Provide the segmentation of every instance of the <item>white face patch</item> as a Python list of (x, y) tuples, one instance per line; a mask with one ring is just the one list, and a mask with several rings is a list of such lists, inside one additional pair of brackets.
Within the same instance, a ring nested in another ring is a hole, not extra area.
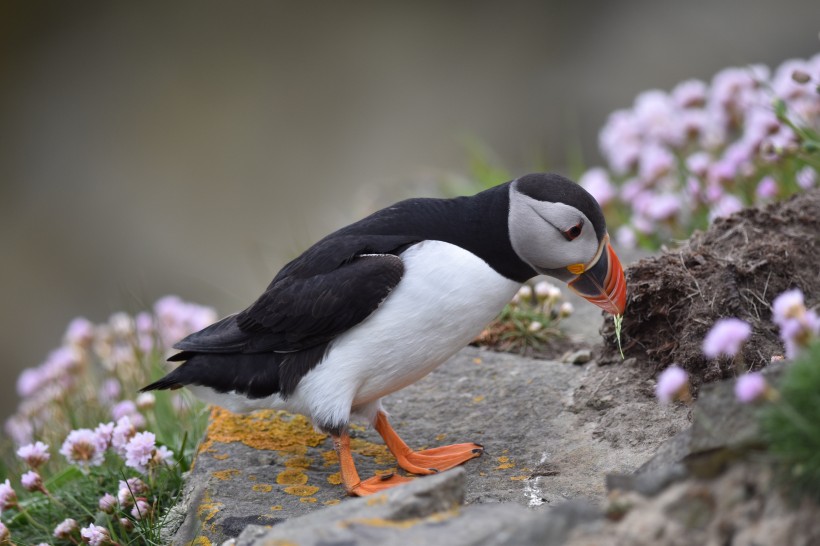
[[(519, 193), (511, 184), (510, 195), (509, 230), (512, 247), (522, 260), (541, 273), (552, 274), (551, 270), (564, 270), (569, 266), (575, 264), (589, 264), (596, 255), (599, 245), (595, 230), (589, 218), (578, 209), (564, 203), (540, 201)], [(581, 223), (581, 231), (573, 240), (568, 240), (564, 233)]]

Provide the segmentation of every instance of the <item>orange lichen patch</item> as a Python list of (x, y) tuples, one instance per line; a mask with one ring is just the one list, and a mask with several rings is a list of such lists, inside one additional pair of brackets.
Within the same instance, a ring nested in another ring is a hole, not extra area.
[(308, 477), (300, 468), (287, 468), (278, 474), (276, 480), (279, 485), (303, 485), (307, 483)]
[(222, 481), (230, 480), (235, 476), (241, 474), (241, 471), (237, 469), (227, 469), (225, 470), (212, 472), (212, 476)]
[(481, 402), (484, 401), (485, 397), (484, 395), (478, 395), (473, 398), (473, 403), (477, 403), (476, 404)]
[(528, 475), (521, 475), (519, 476), (514, 476), (510, 477), (510, 480), (513, 481), (524, 481), (530, 478), (529, 477)]
[(282, 451), (296, 455), (304, 455), (308, 447), (316, 447), (328, 437), (315, 431), (310, 421), (303, 416), (290, 414), (283, 411), (264, 410), (245, 415), (238, 415), (218, 407), (213, 407), (205, 440), (200, 448), (200, 452), (209, 450), (215, 442), (227, 443), (240, 442), (255, 449)]
[(358, 438), (351, 438), (351, 449), (352, 451), (361, 455), (374, 458), (374, 461), (378, 464), (393, 464), (397, 461), (395, 458), (386, 446), (382, 444), (377, 444)]
[(213, 518), (220, 510), (224, 506), (223, 503), (217, 502), (213, 502), (210, 493), (206, 492), (203, 498), (203, 502), (197, 507), (197, 515), (201, 522), (206, 522)]
[(299, 501), (305, 503), (317, 503), (317, 499), (314, 497), (306, 497), (304, 498), (300, 498)]
[(255, 481), (257, 480), (257, 476), (253, 475), (250, 475), (246, 478), (250, 481)]
[(229, 456), (228, 454), (224, 454), (214, 453), (211, 455), (213, 459), (220, 460), (226, 460)]
[(337, 472), (328, 476), (327, 480), (329, 484), (334, 485), (338, 485), (342, 483), (341, 473)]
[(208, 538), (204, 536), (198, 536), (193, 540), (187, 543), (186, 546), (212, 546), (212, 542)]
[(323, 504), (328, 506), (340, 504), (341, 501), (338, 499), (332, 499), (324, 502)]
[(513, 468), (515, 467), (515, 463), (511, 462), (509, 457), (505, 456), (500, 456), (495, 459), (500, 463), (494, 470), (503, 470)]
[(334, 450), (330, 450), (322, 453), (322, 457), (324, 460), (324, 466), (327, 467), (339, 464), (338, 453)]
[(279, 511), (283, 510), (283, 506), (279, 505), (273, 505), (275, 506), (271, 506), (270, 509), (272, 511)]
[(258, 492), (264, 492), (266, 493), (272, 491), (273, 487), (273, 486), (269, 484), (260, 483), (252, 486), (252, 490)]
[(315, 493), (319, 491), (319, 487), (314, 486), (300, 485), (296, 485), (285, 488), (284, 491), (289, 494), (302, 497), (306, 497), (314, 495)]
[(435, 440), (439, 442), (444, 440), (445, 438), (446, 440), (447, 434), (445, 433), (439, 433), (435, 438)]
[(482, 359), (477, 357), (475, 358), (473, 358), (472, 362), (475, 364), (480, 364), (482, 363)]
[(314, 460), (310, 457), (302, 456), (298, 456), (289, 459), (284, 462), (285, 466), (289, 468), (293, 468), (308, 469), (311, 465)]

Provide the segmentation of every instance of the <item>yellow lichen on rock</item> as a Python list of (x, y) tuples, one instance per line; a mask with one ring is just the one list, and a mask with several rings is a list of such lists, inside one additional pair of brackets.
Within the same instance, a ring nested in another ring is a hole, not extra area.
[(309, 477), (300, 468), (287, 468), (278, 474), (276, 480), (279, 485), (303, 485), (307, 483)]
[(308, 497), (313, 495), (319, 491), (319, 487), (314, 486), (300, 485), (295, 485), (293, 486), (287, 487), (283, 490), (289, 494), (302, 497)]
[(334, 450), (323, 451), (322, 456), (324, 460), (324, 466), (326, 467), (333, 466), (339, 464), (339, 460), (337, 452)]
[(241, 474), (241, 471), (237, 469), (227, 469), (225, 470), (212, 472), (212, 476), (222, 481), (230, 480), (235, 476)]
[(342, 473), (338, 472), (328, 476), (327, 480), (329, 484), (334, 485), (340, 485), (342, 482), (341, 474)]
[(338, 499), (331, 499), (323, 502), (324, 505), (329, 506), (340, 504), (341, 501)]
[(373, 457), (376, 464), (393, 464), (397, 461), (395, 458), (386, 446), (382, 444), (377, 444), (358, 438), (351, 438), (351, 450), (356, 453), (369, 457)]
[(197, 509), (197, 515), (201, 522), (206, 522), (212, 519), (220, 510), (224, 505), (220, 502), (213, 502), (210, 493), (206, 492), (201, 503), (200, 504)]
[(306, 497), (304, 498), (300, 498), (299, 501), (303, 503), (317, 503), (317, 499), (314, 497)]
[(208, 538), (204, 536), (198, 536), (193, 540), (187, 543), (186, 546), (212, 546), (212, 542)]
[(307, 469), (312, 465), (313, 459), (309, 457), (305, 456), (297, 456), (289, 459), (284, 462), (285, 466), (291, 468), (296, 468)]
[(245, 415), (234, 414), (222, 408), (213, 406), (205, 440), (200, 448), (200, 452), (209, 450), (214, 442), (228, 443), (239, 442), (256, 449), (282, 451), (296, 455), (304, 455), (309, 447), (316, 447), (326, 439), (327, 435), (316, 432), (311, 422), (305, 416), (290, 414), (283, 411), (264, 410)]
[(256, 492), (264, 492), (266, 493), (272, 491), (273, 487), (272, 485), (263, 483), (258, 483), (260, 484), (255, 484), (252, 486), (252, 490)]
[(502, 470), (514, 468), (516, 464), (510, 461), (509, 457), (505, 456), (500, 456), (496, 459), (500, 464), (494, 470)]

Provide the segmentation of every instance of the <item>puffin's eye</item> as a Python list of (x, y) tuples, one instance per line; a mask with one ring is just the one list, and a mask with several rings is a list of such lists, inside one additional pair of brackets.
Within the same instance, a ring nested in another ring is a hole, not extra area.
[(570, 228), (561, 232), (564, 237), (569, 241), (571, 241), (575, 239), (581, 234), (583, 226), (583, 221)]

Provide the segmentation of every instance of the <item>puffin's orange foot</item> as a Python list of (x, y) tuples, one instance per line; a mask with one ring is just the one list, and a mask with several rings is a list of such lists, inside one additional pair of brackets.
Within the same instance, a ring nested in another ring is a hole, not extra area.
[(360, 482), (349, 490), (348, 494), (352, 496), (365, 496), (380, 492), (395, 486), (412, 481), (413, 478), (402, 477), (396, 474), (389, 474), (382, 476), (376, 476)]
[(476, 457), (480, 457), (484, 451), (483, 446), (473, 443), (458, 444), (433, 448), (421, 451), (409, 451), (405, 453), (396, 453), (397, 462), (399, 466), (409, 472), (416, 474), (431, 474), (450, 469)]

